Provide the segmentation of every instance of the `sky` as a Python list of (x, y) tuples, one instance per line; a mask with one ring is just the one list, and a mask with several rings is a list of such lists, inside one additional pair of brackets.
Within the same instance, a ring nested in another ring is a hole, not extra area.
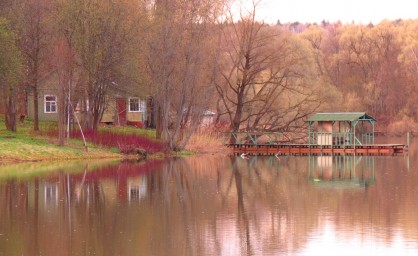
[(281, 23), (293, 22), (298, 21), (302, 23), (319, 23), (323, 20), (334, 22), (339, 20), (344, 23), (350, 23), (354, 21), (357, 24), (368, 24), (371, 22), (377, 24), (385, 19), (393, 20), (400, 19), (418, 19), (418, 0), (261, 0), (260, 7), (257, 15), (259, 20), (263, 20), (267, 23), (276, 24), (279, 19)]

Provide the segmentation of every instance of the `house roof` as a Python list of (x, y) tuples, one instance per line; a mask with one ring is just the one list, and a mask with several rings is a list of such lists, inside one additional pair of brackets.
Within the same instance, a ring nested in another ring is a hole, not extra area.
[(205, 110), (203, 114), (205, 116), (212, 116), (216, 115), (216, 113), (212, 111), (208, 110)]
[(364, 112), (342, 112), (338, 113), (318, 113), (308, 118), (307, 122), (324, 121), (354, 121), (358, 120), (369, 121), (376, 121), (374, 118), (368, 115)]

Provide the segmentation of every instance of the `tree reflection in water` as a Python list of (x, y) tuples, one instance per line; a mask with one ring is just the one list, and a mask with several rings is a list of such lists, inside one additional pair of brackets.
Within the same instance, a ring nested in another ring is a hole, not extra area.
[(407, 169), (404, 159), (396, 157), (359, 158), (320, 158), (298, 157), (250, 157), (246, 159), (231, 157), (201, 157), (178, 158), (145, 162), (110, 163), (104, 166), (82, 163), (67, 167), (58, 167), (56, 171), (47, 174), (20, 178), (3, 178), (0, 182), (0, 255), (68, 255), (246, 255), (315, 254), (308, 248), (317, 248), (325, 229), (338, 237), (338, 250), (351, 246), (350, 238), (355, 238), (359, 251), (372, 241), (377, 248), (385, 248), (397, 241), (406, 241), (402, 248), (417, 253), (418, 223), (415, 214), (418, 210), (418, 204), (415, 199), (417, 191), (418, 173)]

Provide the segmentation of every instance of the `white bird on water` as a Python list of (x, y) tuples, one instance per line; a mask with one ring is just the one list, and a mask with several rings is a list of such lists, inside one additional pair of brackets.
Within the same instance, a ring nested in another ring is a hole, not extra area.
[(243, 153), (239, 156), (244, 159), (248, 159), (247, 155), (249, 154), (247, 153)]
[(279, 160), (280, 160), (279, 156), (280, 152), (277, 152), (275, 155), (275, 157)]

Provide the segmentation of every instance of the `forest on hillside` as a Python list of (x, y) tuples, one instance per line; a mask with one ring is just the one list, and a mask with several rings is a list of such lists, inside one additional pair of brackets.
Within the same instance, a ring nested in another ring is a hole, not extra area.
[[(115, 85), (153, 99), (153, 114), (158, 137), (173, 149), (183, 149), (202, 120), (203, 113), (208, 110), (216, 112), (215, 127), (225, 131), (253, 130), (264, 131), (299, 131), (305, 128), (304, 120), (315, 112), (366, 112), (377, 120), (377, 129), (383, 131), (397, 131), (418, 130), (418, 24), (418, 20), (387, 20), (377, 24), (348, 24), (323, 22), (319, 24), (267, 24), (257, 19), (258, 2), (253, 2), (252, 8), (242, 8), (238, 14), (230, 9), (231, 1), (225, 0), (135, 0), (0, 0), (0, 79), (1, 109), (8, 130), (16, 130), (16, 120), (27, 104), (32, 104), (37, 111), (38, 89), (44, 78), (53, 71), (60, 80), (55, 86), (59, 89), (58, 104), (60, 138), (64, 138), (71, 103), (76, 96), (81, 103), (82, 123), (84, 128), (96, 130), (106, 107), (111, 88)], [(33, 130), (39, 130), (38, 117), (35, 113)], [(29, 91), (34, 95), (34, 102), (26, 102)]]

